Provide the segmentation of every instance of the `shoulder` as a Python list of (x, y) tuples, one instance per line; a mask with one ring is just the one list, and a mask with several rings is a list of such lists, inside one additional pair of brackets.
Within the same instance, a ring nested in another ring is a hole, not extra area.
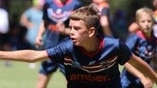
[(143, 32), (139, 30), (135, 33), (136, 37), (143, 39), (146, 39), (145, 35), (142, 33)]
[(137, 40), (138, 41), (142, 39), (139, 37), (140, 36), (135, 33), (131, 33), (131, 35), (130, 33), (126, 39), (125, 43), (128, 45), (129, 43), (129, 46), (135, 44), (136, 44)]
[(73, 44), (71, 39), (69, 39), (60, 43), (55, 47), (53, 48), (57, 50), (58, 49), (65, 51), (71, 51), (73, 48)]
[(110, 43), (118, 42), (120, 40), (118, 38), (110, 37), (106, 36), (108, 37), (104, 37), (104, 41), (106, 41)]
[(112, 46), (119, 46), (120, 40), (120, 39), (112, 37), (104, 37), (103, 39), (105, 46), (109, 45), (108, 46), (114, 45)]
[(109, 37), (105, 37), (104, 40), (104, 46), (108, 48), (114, 49), (114, 48), (118, 50), (121, 50), (122, 48), (122, 52), (124, 49), (124, 51), (128, 49), (127, 45), (125, 44), (126, 43), (117, 38)]
[(61, 44), (67, 46), (65, 47), (69, 47), (73, 46), (72, 40), (70, 39), (67, 40), (62, 42)]
[(60, 54), (61, 55), (65, 54), (70, 53), (73, 51), (73, 44), (71, 40), (67, 40), (67, 41), (62, 42), (56, 46), (51, 48), (47, 49), (46, 50), (49, 56), (51, 55), (53, 55), (51, 56), (56, 55)]

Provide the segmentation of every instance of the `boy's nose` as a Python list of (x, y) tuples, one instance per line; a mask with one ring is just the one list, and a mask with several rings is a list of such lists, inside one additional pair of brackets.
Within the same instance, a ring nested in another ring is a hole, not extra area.
[(148, 26), (149, 24), (149, 22), (145, 22), (145, 26)]
[(70, 36), (73, 35), (73, 29), (71, 29), (70, 32)]

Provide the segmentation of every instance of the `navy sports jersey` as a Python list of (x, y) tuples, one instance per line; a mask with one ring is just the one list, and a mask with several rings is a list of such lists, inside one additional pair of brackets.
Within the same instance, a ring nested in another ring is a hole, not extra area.
[[(46, 41), (45, 45), (47, 49), (48, 48), (55, 46), (64, 38), (66, 37), (63, 35), (61, 35), (52, 31), (53, 30), (57, 30), (57, 28), (55, 26), (56, 23), (62, 21), (60, 22), (64, 22), (65, 26), (68, 27), (69, 21), (69, 19), (68, 19), (72, 11), (80, 7), (81, 5), (81, 3), (77, 0), (67, 0), (67, 2), (63, 5), (57, 2), (59, 0), (45, 0), (45, 2), (43, 10), (43, 18), (46, 29), (50, 29), (46, 31), (46, 39), (45, 43)], [(51, 43), (52, 41), (53, 39), (53, 43)]]
[(134, 54), (140, 57), (148, 63), (149, 63), (152, 58), (154, 57), (157, 43), (156, 42), (157, 39), (152, 35), (150, 39), (149, 37), (149, 39), (145, 37), (143, 33), (141, 31), (137, 31), (136, 34), (130, 35), (131, 36), (127, 39), (126, 43), (127, 45), (131, 50)]
[[(151, 59), (153, 59), (155, 55), (156, 49), (156, 44), (157, 46), (156, 39), (153, 35), (153, 32), (151, 38), (146, 38), (143, 33), (140, 30), (135, 33), (137, 34), (131, 34), (128, 38), (126, 42), (127, 45), (133, 53), (141, 58), (146, 62), (149, 64), (150, 64)], [(122, 73), (121, 80), (123, 87), (124, 88), (131, 88), (129, 87), (137, 88), (137, 87), (139, 88), (143, 88), (143, 86), (138, 78), (134, 76), (125, 69), (124, 69)]]
[(120, 74), (118, 64), (120, 64), (122, 65), (128, 61), (131, 56), (131, 53), (129, 49), (125, 44), (121, 43), (118, 39), (108, 38), (102, 38), (104, 39), (100, 39), (100, 41), (99, 50), (93, 53), (87, 53), (83, 48), (76, 46), (74, 46), (71, 40), (66, 41), (53, 48), (49, 49), (47, 49), (47, 52), (49, 56), (50, 59), (58, 63), (64, 63), (65, 69), (66, 78), (68, 82), (67, 87), (68, 88), (121, 88), (120, 79)]
[[(77, 0), (67, 0), (66, 4), (63, 5), (57, 2), (57, 0), (46, 0), (45, 3), (44, 8), (44, 12), (43, 19), (49, 23), (52, 24), (56, 24), (58, 22), (63, 22), (67, 21), (72, 11), (73, 11), (81, 6), (81, 3)], [(67, 23), (66, 25), (68, 25)]]

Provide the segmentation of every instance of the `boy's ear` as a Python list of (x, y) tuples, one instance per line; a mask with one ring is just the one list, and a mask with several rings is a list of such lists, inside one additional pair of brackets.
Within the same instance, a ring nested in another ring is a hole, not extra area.
[(96, 31), (95, 27), (91, 27), (89, 31), (89, 37), (92, 37), (95, 33)]

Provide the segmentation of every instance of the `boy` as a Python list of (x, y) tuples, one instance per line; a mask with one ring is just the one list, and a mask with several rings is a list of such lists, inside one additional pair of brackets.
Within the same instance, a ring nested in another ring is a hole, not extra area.
[[(100, 25), (99, 22), (99, 17), (98, 10), (91, 5), (89, 6), (82, 7), (72, 12), (72, 13), (70, 17), (69, 28), (70, 26), (70, 36), (71, 40), (70, 40), (63, 42), (56, 46), (56, 47), (40, 51), (34, 50), (25, 50), (9, 52), (5, 51), (0, 51), (0, 59), (3, 60), (9, 60), (25, 62), (34, 62), (47, 60), (48, 57), (57, 63), (63, 63), (65, 68), (65, 74), (67, 81), (67, 88), (121, 88), (120, 77), (120, 73), (118, 67), (120, 63), (122, 65), (126, 63), (132, 65), (143, 73), (150, 78), (153, 82), (157, 83), (157, 77), (155, 73), (149, 66), (149, 65), (142, 60), (138, 57), (131, 53), (127, 46), (116, 39), (102, 37), (97, 35), (96, 31), (98, 30), (96, 28)], [(61, 57), (66, 57), (62, 60)], [(56, 59), (59, 58), (61, 59)]]
[[(154, 23), (153, 12), (150, 8), (144, 7), (139, 9), (136, 12), (136, 23), (139, 27), (139, 31), (138, 29), (136, 33), (130, 35), (127, 40), (126, 43), (132, 52), (139, 57), (145, 61), (149, 64), (150, 64), (151, 60), (155, 57), (156, 51), (157, 43), (157, 39), (153, 34), (153, 29)], [(134, 76), (124, 69), (122, 73), (121, 80), (123, 88), (147, 88), (147, 86), (151, 85), (151, 82), (147, 84), (144, 84), (149, 81), (149, 79), (144, 82), (143, 81), (140, 76), (141, 76), (142, 73), (138, 72), (138, 70), (136, 71), (133, 67), (132, 70), (134, 69), (135, 73), (137, 74), (136, 77)]]

